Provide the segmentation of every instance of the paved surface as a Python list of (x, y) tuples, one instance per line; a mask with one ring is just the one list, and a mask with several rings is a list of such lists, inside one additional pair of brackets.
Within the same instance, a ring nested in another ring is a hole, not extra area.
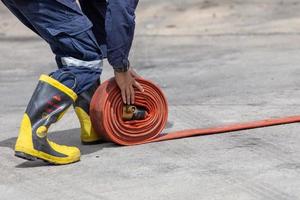
[[(46, 44), (27, 30), (0, 4), (0, 127), (0, 199), (76, 199), (80, 200), (101, 199), (128, 199), (132, 200), (149, 199), (159, 199), (252, 200), (293, 200), (300, 199), (300, 145), (299, 124), (289, 125), (210, 136), (198, 137), (132, 147), (119, 147), (108, 143), (91, 146), (81, 146), (79, 140), (79, 124), (72, 110), (57, 124), (53, 126), (51, 138), (60, 143), (76, 145), (82, 149), (82, 162), (64, 166), (48, 166), (42, 162), (26, 162), (13, 156), (13, 146), (15, 142), (21, 117), (40, 74), (49, 72), (55, 68), (54, 58)], [(132, 52), (132, 62), (143, 76), (156, 82), (163, 88), (170, 102), (170, 116), (167, 131), (198, 127), (207, 127), (222, 124), (289, 115), (300, 114), (300, 67), (300, 2), (296, 0), (227, 0), (221, 1), (185, 0), (142, 0), (138, 9), (136, 37)], [(103, 79), (109, 78), (112, 74), (110, 66), (106, 64)]]

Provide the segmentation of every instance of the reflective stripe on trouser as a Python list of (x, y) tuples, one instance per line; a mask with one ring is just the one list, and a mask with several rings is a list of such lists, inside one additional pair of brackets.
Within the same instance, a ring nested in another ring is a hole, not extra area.
[(92, 31), (92, 24), (88, 18), (81, 11), (76, 1), (68, 0), (13, 0), (2, 0), (3, 2), (19, 20), (49, 43), (52, 50), (56, 57), (56, 59), (59, 69), (55, 71), (51, 74), (53, 78), (57, 79), (66, 86), (72, 88), (74, 84), (74, 79), (76, 79), (76, 87), (72, 89), (78, 94), (90, 88), (99, 78), (102, 72), (101, 62), (103, 55)]

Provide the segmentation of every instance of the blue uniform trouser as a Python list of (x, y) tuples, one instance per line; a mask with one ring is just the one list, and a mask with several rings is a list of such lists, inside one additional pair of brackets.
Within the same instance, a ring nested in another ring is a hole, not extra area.
[[(102, 70), (102, 60), (105, 56), (105, 51), (101, 50), (101, 43), (104, 43), (103, 32), (104, 28), (98, 26), (104, 26), (105, 10), (106, 0), (91, 1), (100, 4), (104, 6), (91, 7), (90, 1), (81, 1), (82, 11), (75, 0), (1, 0), (20, 21), (45, 40), (50, 46), (56, 57), (56, 61), (59, 68), (50, 75), (72, 89), (78, 94), (86, 90), (94, 84), (100, 77)], [(98, 24), (94, 28), (91, 20)], [(97, 10), (93, 11), (94, 7)], [(97, 34), (98, 38), (94, 36)], [(76, 79), (76, 84), (74, 84)]]

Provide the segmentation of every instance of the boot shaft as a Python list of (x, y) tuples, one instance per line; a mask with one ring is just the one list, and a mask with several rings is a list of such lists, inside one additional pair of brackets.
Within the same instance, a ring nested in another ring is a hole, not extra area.
[(39, 134), (41, 132), (37, 129), (48, 129), (50, 125), (54, 123), (60, 119), (60, 118), (74, 101), (76, 100), (77, 96), (73, 91), (60, 83), (56, 80), (46, 75), (42, 75), (29, 103), (25, 112), (30, 119), (32, 125), (32, 129), (33, 133)]
[(89, 115), (89, 111), (91, 99), (92, 99), (93, 95), (97, 89), (100, 84), (100, 81), (97, 81), (95, 84), (86, 91), (78, 95), (78, 97), (74, 104), (75, 109), (77, 107), (78, 107), (82, 109), (84, 111)]
[(94, 131), (89, 114), (90, 103), (93, 95), (97, 89), (100, 84), (100, 80), (99, 82), (97, 82), (90, 88), (86, 91), (82, 93), (79, 95), (77, 100), (74, 104), (75, 111), (79, 120), (81, 128), (81, 140), (83, 144), (89, 144), (98, 143), (101, 139), (99, 135)]

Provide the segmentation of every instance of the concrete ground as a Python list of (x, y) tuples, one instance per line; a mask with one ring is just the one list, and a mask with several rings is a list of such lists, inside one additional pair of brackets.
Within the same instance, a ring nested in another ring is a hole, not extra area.
[[(300, 199), (300, 124), (295, 124), (216, 135), (190, 138), (131, 147), (121, 147), (108, 143), (90, 146), (81, 146), (79, 139), (79, 124), (72, 110), (58, 123), (52, 127), (51, 138), (59, 143), (79, 146), (82, 152), (82, 161), (75, 164), (62, 166), (49, 166), (42, 162), (28, 162), (13, 156), (13, 149), (22, 115), (40, 74), (50, 72), (55, 69), (54, 57), (46, 44), (25, 28), (0, 4), (0, 164), (0, 199), (22, 199), (26, 200), (45, 199), (75, 199), (81, 200), (104, 199), (110, 200), (119, 199), (141, 200), (176, 199), (192, 200), (196, 199), (215, 200), (293, 200)], [(162, 87), (170, 103), (169, 126), (166, 131), (205, 127), (237, 122), (300, 114), (300, 47), (300, 2), (296, 0), (202, 0), (142, 0), (138, 8), (136, 36), (131, 54), (133, 66), (146, 78), (153, 80)], [(106, 79), (112, 75), (111, 67), (106, 63), (102, 79)]]

